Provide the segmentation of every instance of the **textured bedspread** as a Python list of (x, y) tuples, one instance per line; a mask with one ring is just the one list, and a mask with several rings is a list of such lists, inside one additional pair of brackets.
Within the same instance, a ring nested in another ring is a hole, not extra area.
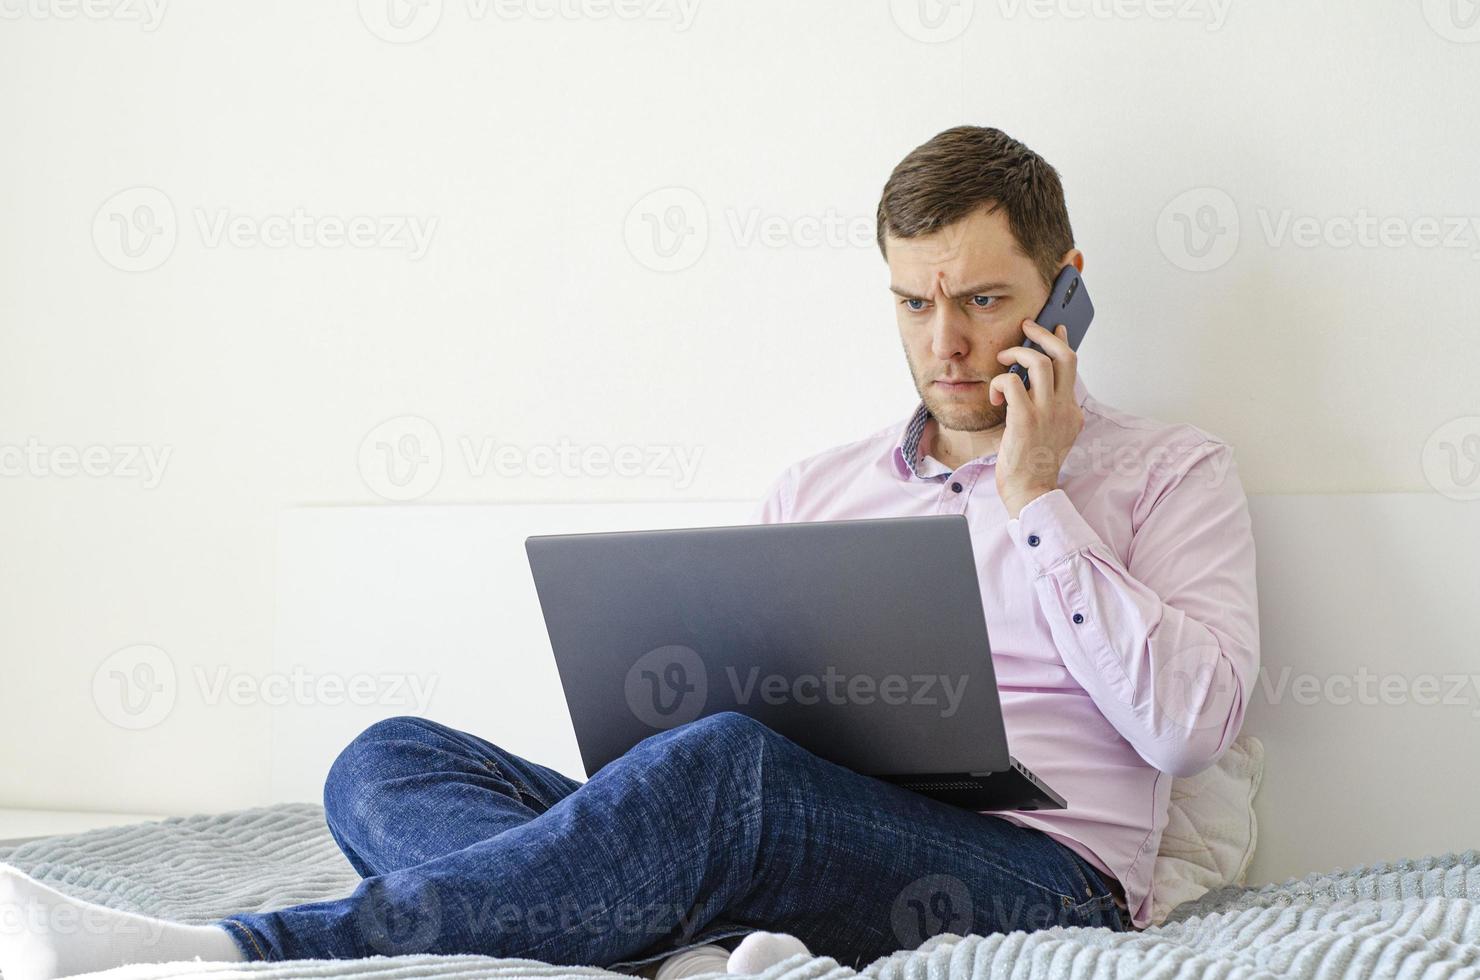
[[(1126, 935), (1102, 929), (1051, 929), (1029, 934), (934, 938), (919, 950), (896, 953), (872, 964), (860, 975), (878, 980), (1049, 980), (1109, 977), (1214, 978), (1265, 977), (1480, 977), (1480, 853), (1470, 851), (1353, 868), (1255, 888), (1228, 888), (1180, 906), (1165, 925)], [(283, 805), (217, 815), (181, 818), (0, 847), (0, 862), (13, 865), (65, 892), (105, 905), (192, 923), (207, 923), (233, 911), (259, 911), (347, 894), (359, 880), (329, 836), (317, 806)], [(474, 956), (402, 956), (362, 960), (240, 964), (187, 963), (126, 967), (91, 976), (114, 979), (163, 977), (337, 978), (618, 977), (607, 971)], [(858, 976), (830, 959), (797, 957), (769, 971), (768, 980)]]

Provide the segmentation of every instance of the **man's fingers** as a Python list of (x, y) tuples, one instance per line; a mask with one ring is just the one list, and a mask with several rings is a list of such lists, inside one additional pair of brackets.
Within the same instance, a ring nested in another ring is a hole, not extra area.
[(1020, 378), (1008, 371), (995, 376), (989, 384), (989, 401), (995, 406), (1006, 403), (1010, 408), (1021, 400), (1025, 402), (1030, 397)]
[(1069, 346), (1067, 327), (1061, 323), (1051, 332), (1035, 322), (1027, 321), (1024, 325), (1024, 334), (1045, 350), (1052, 360), (1055, 391), (1072, 398), (1077, 372), (1077, 353)]
[[(1027, 370), (1031, 389), (1029, 393), (1036, 402), (1046, 407), (1055, 389), (1054, 372), (1054, 363), (1048, 355), (1040, 351), (1018, 345), (998, 352), (997, 359), (1004, 364), (1020, 364)], [(1038, 343), (1038, 337), (1030, 338)]]

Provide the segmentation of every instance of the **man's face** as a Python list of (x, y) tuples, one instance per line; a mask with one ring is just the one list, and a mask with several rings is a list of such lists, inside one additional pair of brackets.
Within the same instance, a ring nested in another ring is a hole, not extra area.
[(1024, 342), (1022, 320), (1036, 316), (1050, 293), (1032, 261), (1019, 250), (1002, 209), (989, 214), (984, 207), (954, 224), (909, 240), (886, 235), (885, 244), (898, 326), (907, 361), (920, 397), (941, 426), (958, 431), (980, 431), (1004, 424), (1007, 405), (992, 406), (988, 386), (993, 377), (1009, 369), (997, 360), (998, 351)]

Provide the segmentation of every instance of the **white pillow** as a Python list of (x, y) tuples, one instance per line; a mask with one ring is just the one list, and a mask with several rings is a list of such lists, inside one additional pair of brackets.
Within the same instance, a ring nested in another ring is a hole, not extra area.
[(1231, 884), (1242, 885), (1256, 846), (1257, 826), (1252, 804), (1263, 774), (1264, 748), (1254, 736), (1240, 735), (1215, 765), (1195, 775), (1176, 779), (1172, 783), (1168, 819), (1153, 868), (1152, 924), (1161, 924), (1176, 905), (1200, 897), (1209, 890)]

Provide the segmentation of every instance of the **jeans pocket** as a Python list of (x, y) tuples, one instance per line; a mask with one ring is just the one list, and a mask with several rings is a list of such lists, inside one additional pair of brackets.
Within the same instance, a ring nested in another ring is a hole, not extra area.
[(1109, 894), (1097, 895), (1069, 908), (1065, 913), (1066, 925), (1090, 928), (1108, 928), (1114, 931), (1125, 931), (1125, 920), (1121, 911), (1116, 904), (1114, 896)]
[(1084, 859), (1075, 854), (1072, 862), (1082, 886), (1073, 900), (1064, 899), (1064, 916), (1068, 925), (1092, 927), (1107, 927), (1117, 931), (1125, 931), (1126, 918), (1116, 903), (1115, 897), (1097, 870)]

